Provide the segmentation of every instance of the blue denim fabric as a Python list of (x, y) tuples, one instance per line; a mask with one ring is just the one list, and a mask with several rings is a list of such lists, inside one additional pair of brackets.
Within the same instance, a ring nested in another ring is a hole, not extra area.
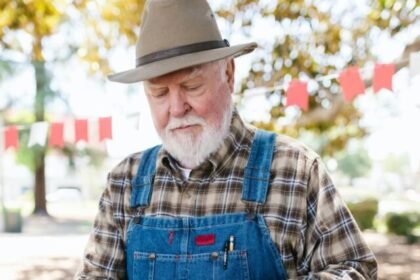
[(266, 200), (267, 192), (269, 187), (270, 173), (270, 169), (274, 150), (275, 134), (266, 132), (261, 130), (257, 130), (251, 148), (250, 154), (247, 165), (244, 172), (244, 179), (242, 195), (242, 199), (248, 201), (253, 201), (262, 205)]
[(141, 160), (136, 177), (132, 181), (132, 186), (133, 190), (130, 203), (132, 207), (145, 207), (149, 205), (152, 191), (153, 180), (156, 168), (156, 161), (158, 153), (160, 149), (161, 145), (159, 145), (146, 150), (144, 153)]
[[(250, 213), (237, 213), (216, 215), (200, 217), (181, 217), (175, 218), (144, 216), (134, 218), (130, 223), (127, 234), (126, 254), (128, 279), (228, 279), (287, 279), (287, 275), (282, 262), (281, 257), (270, 236), (269, 231), (262, 216), (251, 211)], [(260, 204), (264, 203), (269, 185), (270, 169), (275, 138), (274, 134), (261, 131), (257, 131), (253, 142), (244, 180), (243, 201)], [(156, 158), (159, 147), (155, 147), (147, 152), (139, 167), (139, 171), (133, 182), (133, 196), (131, 202), (131, 207), (148, 206), (155, 167)], [(234, 235), (234, 247), (232, 251), (225, 252), (225, 246), (230, 237)], [(196, 239), (205, 236), (211, 236), (209, 243), (202, 244)]]

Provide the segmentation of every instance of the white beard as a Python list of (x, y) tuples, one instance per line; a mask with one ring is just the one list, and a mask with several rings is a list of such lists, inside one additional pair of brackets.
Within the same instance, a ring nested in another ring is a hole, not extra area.
[[(207, 124), (203, 118), (189, 114), (182, 118), (172, 118), (164, 130), (159, 133), (163, 143), (163, 146), (169, 153), (173, 157), (185, 168), (194, 168), (198, 166), (208, 158), (213, 153), (218, 150), (226, 136), (228, 135), (232, 116), (233, 108), (231, 102), (224, 111), (224, 114), (220, 123), (219, 124), (211, 125)], [(171, 129), (182, 126), (192, 125), (194, 124), (198, 124), (202, 126), (202, 132), (197, 136), (191, 133), (175, 133), (171, 131)]]

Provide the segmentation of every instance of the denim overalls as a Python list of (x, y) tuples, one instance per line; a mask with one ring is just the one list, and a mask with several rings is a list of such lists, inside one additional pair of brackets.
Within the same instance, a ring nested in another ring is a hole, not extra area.
[[(256, 135), (253, 141), (250, 154), (244, 175), (242, 199), (248, 206), (248, 213), (234, 213), (197, 217), (183, 216), (175, 218), (148, 216), (136, 217), (130, 221), (127, 234), (126, 255), (128, 279), (196, 279), (200, 280), (209, 279), (288, 279), (278, 250), (270, 237), (269, 231), (262, 216), (256, 212), (256, 205), (260, 205), (265, 203), (269, 185), (270, 171), (275, 139), (275, 134), (257, 130)], [(144, 152), (137, 174), (132, 183), (131, 207), (149, 207), (155, 169), (155, 164), (160, 145)]]

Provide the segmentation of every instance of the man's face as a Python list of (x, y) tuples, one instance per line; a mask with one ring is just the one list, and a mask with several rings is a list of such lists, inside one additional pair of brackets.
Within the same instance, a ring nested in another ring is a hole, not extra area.
[[(208, 146), (205, 142), (214, 140), (220, 142), (221, 136), (215, 134), (226, 133), (226, 121), (230, 123), (231, 109), (231, 94), (233, 90), (234, 63), (232, 59), (224, 61), (214, 62), (181, 70), (146, 81), (144, 86), (156, 130), (161, 137), (164, 145), (173, 156), (187, 167), (195, 167), (196, 164), (184, 162), (183, 158), (188, 158), (190, 153), (199, 152), (205, 154), (212, 151), (220, 145), (216, 142), (217, 147)], [(203, 135), (211, 133), (206, 138), (215, 136), (215, 139), (203, 139)], [(195, 147), (183, 147), (186, 145), (196, 145), (197, 152), (191, 149)]]

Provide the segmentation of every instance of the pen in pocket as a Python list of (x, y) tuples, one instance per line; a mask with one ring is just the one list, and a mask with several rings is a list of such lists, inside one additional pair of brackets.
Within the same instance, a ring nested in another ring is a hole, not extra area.
[(235, 238), (232, 234), (229, 238), (229, 251), (233, 251), (234, 249), (235, 243), (234, 245), (235, 239)]
[(225, 271), (227, 269), (228, 261), (229, 244), (229, 240), (226, 240), (224, 247), (224, 252), (223, 267)]

